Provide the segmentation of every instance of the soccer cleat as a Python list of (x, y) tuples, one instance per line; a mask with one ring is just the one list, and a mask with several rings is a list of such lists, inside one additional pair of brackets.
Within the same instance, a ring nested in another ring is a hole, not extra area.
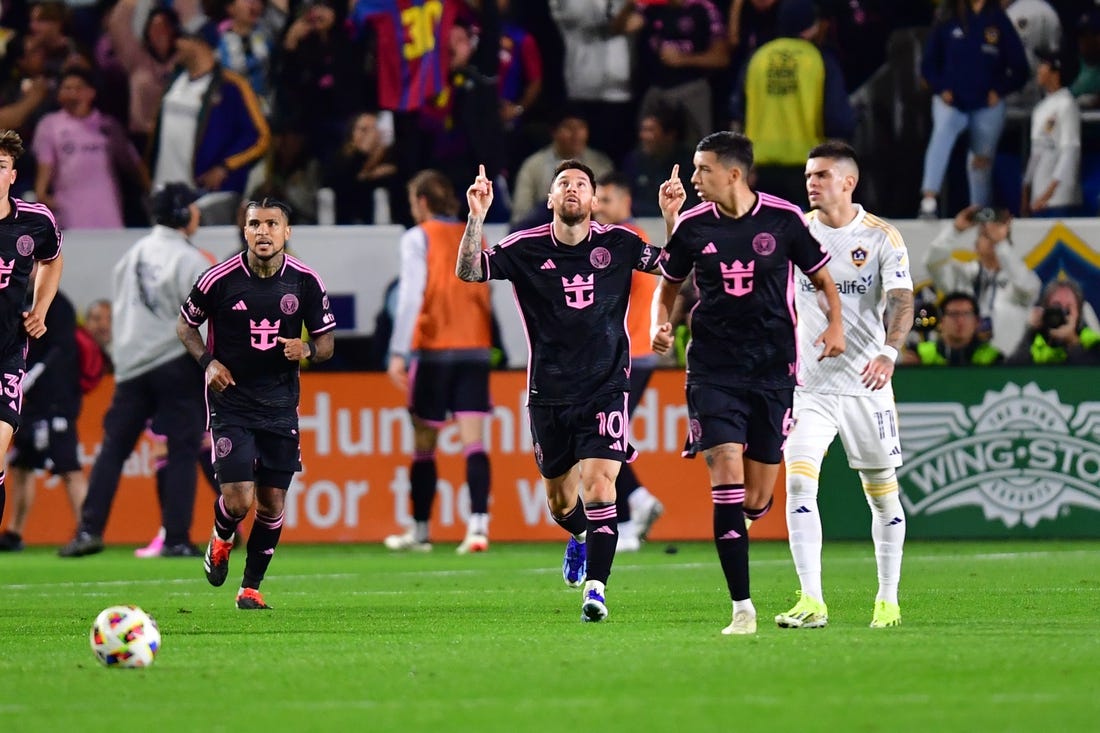
[(104, 544), (101, 536), (91, 534), (85, 531), (79, 531), (74, 539), (58, 550), (59, 557), (80, 557), (95, 554), (102, 552), (104, 548)]
[(199, 557), (205, 555), (197, 547), (189, 542), (163, 546), (159, 553), (159, 557)]
[(266, 604), (262, 595), (258, 589), (248, 588), (241, 588), (238, 593), (236, 599), (236, 605), (238, 609), (245, 610), (271, 610), (270, 606)]
[(410, 531), (404, 534), (387, 536), (384, 540), (384, 545), (387, 549), (395, 551), (431, 552), (432, 546), (430, 542), (417, 540), (413, 532)]
[(233, 542), (223, 540), (214, 532), (204, 553), (204, 568), (207, 580), (213, 586), (218, 587), (224, 584), (228, 572), (230, 551), (234, 548)]
[(17, 552), (22, 551), (25, 547), (20, 534), (8, 530), (0, 534), (0, 552)]
[(162, 526), (156, 535), (147, 546), (140, 548), (134, 549), (134, 555), (139, 558), (159, 557), (164, 546), (165, 530)]
[(824, 602), (803, 594), (799, 591), (800, 600), (790, 610), (775, 617), (776, 624), (781, 628), (823, 628), (828, 624), (827, 607)]
[(881, 600), (875, 602), (872, 620), (870, 624), (870, 628), (885, 628), (901, 625), (901, 617), (899, 604)]
[(756, 616), (748, 611), (743, 610), (734, 612), (731, 623), (720, 632), (724, 635), (749, 635), (756, 634), (757, 630), (757, 623)]
[(594, 587), (585, 591), (581, 612), (581, 620), (584, 622), (600, 622), (607, 618), (608, 612), (604, 596), (601, 591)]
[(586, 554), (586, 544), (582, 543), (571, 537), (566, 548), (562, 566), (563, 579), (568, 587), (581, 587), (585, 581), (587, 565)]
[(462, 555), (466, 554), (486, 552), (489, 547), (489, 543), (488, 539), (485, 535), (475, 534), (468, 534), (460, 545), (456, 549), (456, 553)]
[(663, 505), (658, 499), (647, 492), (647, 495), (638, 501), (636, 506), (632, 504), (631, 509), (633, 520), (637, 526), (636, 535), (639, 541), (645, 541), (653, 525), (662, 515), (664, 511)]
[(617, 541), (616, 548), (616, 553), (635, 552), (639, 552), (641, 545), (641, 541), (636, 535), (629, 532), (624, 532), (620, 531)]

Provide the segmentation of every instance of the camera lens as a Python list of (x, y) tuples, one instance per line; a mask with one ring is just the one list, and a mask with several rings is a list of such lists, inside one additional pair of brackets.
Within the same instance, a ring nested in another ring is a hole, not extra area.
[(1043, 309), (1042, 318), (1042, 325), (1045, 330), (1051, 330), (1056, 329), (1066, 324), (1068, 320), (1068, 315), (1062, 307), (1058, 306), (1049, 306)]

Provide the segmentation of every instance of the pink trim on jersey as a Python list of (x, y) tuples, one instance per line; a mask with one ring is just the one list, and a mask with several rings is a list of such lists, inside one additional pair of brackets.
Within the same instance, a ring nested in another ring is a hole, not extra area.
[(320, 286), (323, 292), (327, 292), (323, 281), (318, 272), (314, 270), (297, 258), (290, 255), (285, 255), (284, 264), (284, 271), (286, 266), (292, 267), (300, 272), (310, 275), (315, 279)]
[(510, 246), (522, 239), (530, 237), (552, 235), (551, 228), (551, 224), (544, 224), (533, 228), (520, 230), (509, 235), (499, 241), (497, 246), (504, 247)]
[(198, 289), (205, 294), (208, 293), (214, 282), (223, 277), (238, 267), (243, 265), (241, 257), (237, 256), (211, 268), (200, 278), (197, 284)]
[(808, 275), (813, 273), (817, 271), (823, 267), (830, 262), (832, 258), (830, 254), (824, 251), (823, 259), (816, 265), (808, 270), (804, 270), (803, 272)]
[(603, 234), (607, 233), (613, 230), (620, 230), (628, 233), (638, 238), (638, 233), (630, 228), (621, 224), (601, 224), (597, 222), (592, 222), (590, 228), (590, 233)]
[(688, 219), (708, 212), (713, 214), (716, 219), (720, 217), (716, 204), (712, 202), (703, 202), (682, 213), (678, 218), (674, 226), (672, 233), (674, 235), (684, 221)]
[(32, 213), (37, 213), (46, 216), (50, 221), (57, 238), (57, 253), (51, 257), (38, 260), (40, 262), (47, 262), (55, 260), (60, 255), (63, 242), (63, 232), (58, 228), (57, 223), (52, 211), (48, 207), (43, 204), (27, 202), (21, 199), (12, 197), (15, 204), (14, 209), (17, 218), (20, 210)]
[(799, 366), (801, 358), (799, 346), (799, 340), (797, 336), (797, 311), (795, 305), (796, 293), (795, 288), (794, 263), (788, 260), (788, 268), (786, 302), (791, 319), (794, 334), (795, 356), (795, 380), (797, 385), (802, 386), (798, 376)]
[(801, 208), (787, 200), (773, 195), (757, 191), (758, 203), (752, 214), (756, 214), (760, 207), (764, 205), (774, 208), (790, 210), (796, 213), (804, 226), (808, 226), (808, 222)]

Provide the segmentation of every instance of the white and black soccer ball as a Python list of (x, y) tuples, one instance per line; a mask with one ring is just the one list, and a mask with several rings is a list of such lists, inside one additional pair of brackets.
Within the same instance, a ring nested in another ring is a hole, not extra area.
[(120, 605), (106, 608), (96, 618), (90, 632), (90, 644), (98, 660), (107, 667), (124, 668), (135, 668), (146, 667), (152, 664), (161, 645), (161, 636), (155, 620), (140, 608), (132, 605)]

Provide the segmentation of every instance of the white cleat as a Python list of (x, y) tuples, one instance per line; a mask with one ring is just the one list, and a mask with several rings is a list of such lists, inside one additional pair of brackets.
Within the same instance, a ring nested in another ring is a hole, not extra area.
[(412, 531), (403, 534), (387, 536), (383, 542), (384, 546), (388, 549), (394, 551), (430, 552), (433, 547), (429, 541), (418, 541)]
[(664, 511), (663, 503), (647, 491), (636, 501), (631, 503), (631, 514), (636, 527), (636, 536), (639, 541), (645, 541), (654, 523), (660, 518)]
[(724, 635), (752, 635), (757, 633), (757, 623), (756, 616), (748, 611), (738, 611), (733, 614), (731, 623), (720, 632)]
[(482, 553), (488, 551), (489, 547), (489, 540), (485, 535), (473, 534), (468, 534), (460, 545), (456, 549), (456, 553), (462, 555), (473, 553)]

